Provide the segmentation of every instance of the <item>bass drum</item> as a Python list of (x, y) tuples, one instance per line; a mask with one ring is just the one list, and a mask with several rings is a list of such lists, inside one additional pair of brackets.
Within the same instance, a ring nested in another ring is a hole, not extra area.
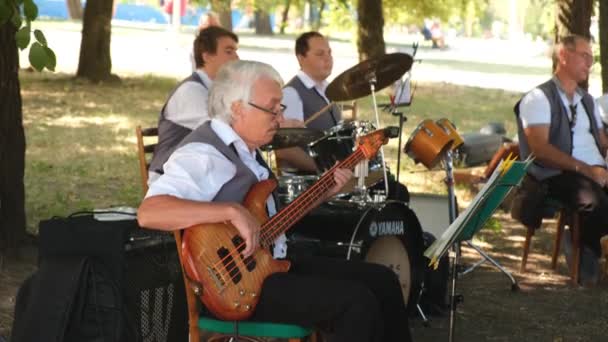
[(398, 276), (404, 296), (405, 304), (409, 302), (415, 303), (424, 277), (424, 265), (423, 252), (424, 244), (421, 226), (414, 212), (402, 202), (392, 201), (377, 203), (356, 203), (345, 201), (332, 201), (321, 205), (297, 223), (289, 234), (289, 245), (288, 252), (290, 257), (306, 256), (310, 255), (344, 258), (382, 264), (392, 269)]

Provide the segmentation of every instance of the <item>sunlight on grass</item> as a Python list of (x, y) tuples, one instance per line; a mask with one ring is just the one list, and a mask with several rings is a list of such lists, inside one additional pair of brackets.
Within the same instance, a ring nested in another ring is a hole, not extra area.
[[(159, 112), (169, 92), (178, 80), (149, 76), (125, 79), (119, 84), (92, 84), (63, 74), (35, 73), (22, 72), (20, 76), (22, 89), (24, 122), (27, 139), (26, 166), (26, 206), (29, 230), (35, 232), (39, 221), (55, 215), (64, 216), (76, 211), (122, 205), (137, 206), (141, 198), (140, 179), (136, 154), (135, 126), (150, 127), (156, 125)], [(419, 122), (426, 118), (437, 119), (446, 117), (456, 124), (460, 132), (476, 131), (488, 122), (504, 122), (509, 134), (514, 134), (515, 125), (511, 108), (520, 94), (501, 91), (441, 84), (421, 83), (417, 88), (414, 103), (404, 111), (407, 119), (402, 137), (402, 147)], [(413, 161), (397, 148), (397, 139), (392, 139), (385, 148), (385, 155), (392, 170), (396, 169), (397, 157), (401, 156), (401, 180), (412, 192), (445, 193), (444, 172), (438, 169), (430, 171)], [(375, 121), (370, 97), (359, 100), (359, 119)], [(398, 118), (381, 111), (381, 126), (398, 125)], [(378, 103), (386, 102), (386, 96), (379, 94)]]

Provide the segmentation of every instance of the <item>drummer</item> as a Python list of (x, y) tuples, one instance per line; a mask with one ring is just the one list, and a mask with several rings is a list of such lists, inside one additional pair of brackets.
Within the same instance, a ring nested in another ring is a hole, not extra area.
[[(283, 88), (283, 104), (287, 107), (283, 114), (289, 123), (290, 127), (298, 127), (293, 122), (301, 122), (301, 126), (324, 131), (338, 125), (342, 118), (340, 107), (335, 104), (331, 106), (323, 113), (304, 125), (304, 121), (331, 103), (325, 94), (328, 84), (327, 78), (331, 75), (333, 64), (332, 51), (327, 38), (318, 32), (311, 31), (302, 34), (296, 39), (295, 48), (295, 53), (301, 69)], [(303, 148), (295, 147), (275, 151), (278, 166), (284, 173), (297, 174), (319, 174), (318, 170), (314, 160)], [(407, 188), (389, 178), (389, 198), (409, 202), (409, 194)], [(384, 182), (380, 182), (373, 188), (384, 189)], [(398, 186), (400, 191), (395, 191)]]
[[(342, 120), (341, 109), (335, 104), (328, 108), (327, 111), (308, 123), (304, 126), (304, 121), (330, 103), (324, 92), (328, 85), (327, 78), (331, 74), (333, 66), (332, 52), (327, 38), (318, 32), (312, 31), (301, 35), (296, 39), (295, 48), (295, 53), (301, 69), (283, 88), (283, 103), (286, 107), (284, 114), (285, 119), (293, 119), (288, 122), (296, 120), (302, 123), (301, 126), (319, 130), (326, 130), (337, 125)], [(312, 157), (303, 149), (299, 147), (276, 150), (277, 163), (281, 169), (297, 173), (314, 174), (319, 173)]]

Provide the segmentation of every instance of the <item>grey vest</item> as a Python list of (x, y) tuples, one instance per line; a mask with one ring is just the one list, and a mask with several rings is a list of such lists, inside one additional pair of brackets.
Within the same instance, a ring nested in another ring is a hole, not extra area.
[(166, 119), (166, 108), (169, 101), (173, 96), (179, 87), (180, 87), (187, 82), (197, 82), (207, 89), (207, 86), (196, 72), (193, 72), (190, 76), (180, 82), (172, 91), (164, 105), (160, 113), (158, 124), (158, 142), (155, 148), (149, 169), (150, 170), (163, 175), (163, 166), (175, 149), (181, 140), (189, 134), (192, 130)]
[[(208, 144), (214, 147), (236, 166), (236, 173), (233, 178), (223, 185), (212, 201), (216, 202), (234, 202), (243, 203), (246, 195), (252, 186), (259, 182), (256, 175), (246, 166), (240, 158), (232, 145), (228, 146), (218, 137), (211, 127), (211, 121), (206, 121), (184, 138), (180, 143), (178, 148), (190, 143), (203, 143)], [(269, 171), (269, 178), (276, 178), (258, 151), (256, 154), (256, 160)], [(279, 206), (278, 197), (275, 189), (273, 195), (278, 212)]]
[[(295, 76), (284, 86), (289, 87), (293, 87), (299, 95), (303, 103), (303, 114), (304, 120), (308, 119), (312, 115), (328, 104), (324, 98), (319, 94), (315, 88), (307, 88), (302, 82), (299, 77)], [(326, 130), (336, 125), (340, 122), (342, 117), (340, 108), (335, 103), (329, 110), (319, 116), (308, 124), (307, 127), (319, 130)]]
[[(556, 82), (552, 79), (536, 87), (541, 89), (549, 101), (551, 114), (551, 121), (549, 131), (549, 143), (568, 155), (572, 154), (572, 132), (570, 128), (570, 123), (567, 110), (561, 101)], [(582, 103), (587, 114), (590, 124), (590, 131), (595, 140), (599, 151), (599, 133), (596, 121), (594, 115), (594, 99), (585, 91), (582, 98)], [(561, 173), (561, 169), (552, 168), (544, 165), (538, 161), (534, 161), (528, 169), (528, 173), (538, 180), (543, 180)], [(519, 115), (519, 111), (520, 99), (514, 107), (518, 129), (519, 145), (521, 159), (526, 159), (530, 154), (530, 150)]]

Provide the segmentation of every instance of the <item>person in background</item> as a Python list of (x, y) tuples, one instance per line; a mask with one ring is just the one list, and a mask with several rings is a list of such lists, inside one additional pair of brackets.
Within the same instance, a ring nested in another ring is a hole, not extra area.
[[(596, 103), (586, 90), (578, 86), (587, 79), (594, 61), (590, 42), (588, 38), (576, 35), (562, 37), (554, 52), (556, 68), (553, 78), (530, 91), (515, 105), (514, 109), (517, 119), (520, 154), (522, 160), (533, 154), (535, 160), (528, 170), (529, 176), (547, 188), (548, 195), (557, 199), (572, 210), (580, 211), (582, 223), (581, 241), (597, 256), (601, 255), (602, 247), (608, 251), (608, 196), (606, 192), (608, 181), (607, 165), (605, 159), (608, 146), (608, 137), (605, 132)], [(541, 207), (540, 203), (522, 208), (522, 215)]]
[[(138, 211), (138, 221), (141, 227), (165, 230), (176, 230), (201, 224), (226, 222), (232, 224), (247, 245), (242, 252), (246, 258), (260, 248), (260, 223), (243, 205), (244, 198), (253, 185), (272, 176), (271, 171), (261, 157), (259, 147), (270, 142), (283, 120), (282, 79), (269, 64), (249, 61), (234, 61), (224, 66), (219, 72), (209, 97), (209, 115), (212, 119), (201, 125), (186, 137), (165, 165), (165, 172), (150, 188)], [(295, 324), (307, 327), (332, 326), (334, 342), (411, 342), (407, 313), (399, 281), (395, 273), (384, 265), (330, 258), (307, 257), (293, 260), (289, 271), (271, 274), (264, 280), (258, 303), (250, 320)], [(338, 192), (352, 176), (351, 170), (337, 168), (333, 175), (335, 185), (328, 190), (323, 199), (329, 198)], [(275, 258), (285, 258), (287, 249), (285, 237), (281, 235), (274, 242), (272, 251)], [(265, 202), (269, 216), (276, 214), (275, 196), (270, 195)]]
[(208, 112), (208, 95), (214, 79), (222, 66), (227, 62), (238, 59), (238, 37), (232, 32), (217, 26), (209, 26), (198, 33), (193, 45), (193, 51), (197, 69), (188, 77), (179, 83), (169, 96), (160, 113), (158, 124), (158, 140), (149, 169), (149, 185), (163, 172), (163, 165), (180, 141), (195, 128), (209, 119)]

